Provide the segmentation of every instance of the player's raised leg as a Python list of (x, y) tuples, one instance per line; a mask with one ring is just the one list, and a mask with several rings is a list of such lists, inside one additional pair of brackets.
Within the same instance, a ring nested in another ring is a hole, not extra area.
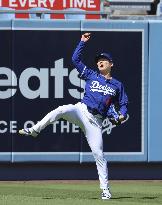
[(74, 123), (80, 126), (83, 130), (84, 132), (83, 125), (83, 124), (81, 120), (81, 113), (77, 106), (70, 104), (68, 105), (66, 105), (60, 106), (56, 109), (50, 112), (40, 121), (37, 124), (30, 128), (27, 128), (19, 130), (19, 134), (26, 135), (30, 135), (34, 137), (35, 137), (47, 126), (60, 119), (61, 118), (62, 118), (69, 121), (69, 122)]

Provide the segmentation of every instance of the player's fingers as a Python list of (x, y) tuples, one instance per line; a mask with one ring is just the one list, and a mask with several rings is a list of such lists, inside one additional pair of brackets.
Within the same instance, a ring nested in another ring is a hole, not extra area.
[(91, 33), (86, 33), (85, 32), (84, 37), (88, 38), (86, 37), (90, 38)]

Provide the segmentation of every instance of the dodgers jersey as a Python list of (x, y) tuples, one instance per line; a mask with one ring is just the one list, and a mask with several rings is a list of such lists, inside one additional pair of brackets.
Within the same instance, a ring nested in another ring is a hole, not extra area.
[(100, 74), (92, 69), (87, 67), (82, 61), (82, 56), (83, 50), (86, 44), (86, 42), (82, 41), (80, 41), (73, 54), (72, 59), (74, 65), (79, 73), (80, 78), (84, 79), (86, 81), (85, 90), (84, 96), (81, 102), (85, 104), (89, 107), (95, 110), (104, 117), (110, 117), (112, 114), (114, 118), (114, 112), (116, 115), (116, 111), (114, 109), (114, 104), (118, 104), (119, 108), (121, 114), (126, 117), (128, 100), (127, 96), (124, 90), (123, 84), (114, 78), (110, 79), (106, 79), (102, 74)]

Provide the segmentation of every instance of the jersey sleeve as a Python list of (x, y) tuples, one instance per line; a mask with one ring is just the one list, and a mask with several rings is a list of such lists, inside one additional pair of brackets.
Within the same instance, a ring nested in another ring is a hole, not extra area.
[(128, 98), (125, 92), (123, 84), (122, 83), (119, 89), (119, 110), (121, 114), (125, 117), (126, 117), (127, 113)]
[(110, 105), (108, 110), (107, 111), (107, 117), (110, 118), (119, 119), (119, 114), (115, 107), (115, 106), (112, 102), (111, 105)]
[(91, 76), (92, 73), (93, 75), (94, 71), (92, 69), (88, 68), (87, 67), (82, 61), (83, 49), (84, 51), (85, 45), (86, 43), (84, 41), (80, 41), (74, 52), (72, 56), (72, 61), (74, 65), (79, 73), (79, 77), (86, 80), (87, 79)]

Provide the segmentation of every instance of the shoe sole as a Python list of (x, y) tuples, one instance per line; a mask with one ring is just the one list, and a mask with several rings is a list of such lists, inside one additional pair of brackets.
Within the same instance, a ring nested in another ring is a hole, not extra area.
[(19, 134), (24, 135), (32, 135), (27, 133), (24, 131), (24, 130), (19, 130)]
[(108, 197), (103, 198), (102, 196), (102, 200), (108, 200), (112, 197), (106, 198)]
[(22, 135), (30, 136), (35, 137), (37, 137), (38, 134), (40, 134), (35, 131), (32, 132), (34, 133), (28, 133), (24, 131), (24, 129), (20, 130), (19, 129), (19, 134)]

